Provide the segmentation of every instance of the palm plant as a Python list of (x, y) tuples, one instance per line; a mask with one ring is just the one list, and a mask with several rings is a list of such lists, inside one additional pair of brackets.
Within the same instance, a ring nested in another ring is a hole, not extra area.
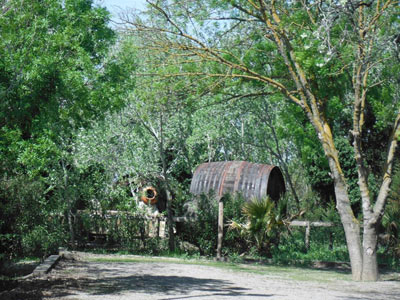
[(284, 217), (286, 210), (285, 200), (279, 203), (278, 207), (276, 207), (274, 202), (268, 197), (261, 199), (254, 198), (252, 201), (245, 203), (242, 210), (247, 219), (247, 223), (243, 224), (233, 221), (230, 222), (229, 229), (234, 230), (238, 230), (243, 237), (255, 241), (256, 246), (259, 253), (269, 254), (271, 245), (278, 242), (280, 230), (284, 225)]

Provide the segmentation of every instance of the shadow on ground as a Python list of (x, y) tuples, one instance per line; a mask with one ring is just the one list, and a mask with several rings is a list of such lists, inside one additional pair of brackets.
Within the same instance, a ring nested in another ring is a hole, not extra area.
[[(240, 296), (268, 298), (274, 295), (256, 294), (252, 293), (249, 289), (235, 286), (228, 280), (197, 278), (189, 276), (161, 275), (140, 274), (140, 269), (137, 273), (132, 270), (131, 275), (125, 275), (120, 265), (116, 264), (107, 268), (99, 268), (96, 263), (78, 262), (68, 262), (70, 271), (62, 269), (65, 267), (63, 263), (56, 267), (57, 276), (40, 279), (32, 279), (25, 282), (11, 292), (0, 294), (0, 300), (24, 299), (39, 300), (44, 298), (49, 299), (57, 299), (82, 293), (91, 296), (111, 296), (116, 297), (123, 294), (136, 294), (157, 295), (157, 299), (165, 298), (171, 300), (198, 298), (208, 298), (212, 299), (218, 296), (225, 296), (232, 298)], [(85, 270), (85, 275), (79, 275), (81, 270)]]
[[(80, 284), (85, 287), (85, 291), (90, 293), (92, 295), (115, 295), (127, 292), (153, 294), (178, 295), (186, 295), (194, 291), (201, 291), (204, 297), (206, 295), (211, 296), (221, 295), (233, 297), (236, 296), (263, 296), (267, 297), (273, 295), (253, 295), (245, 293), (248, 289), (232, 286), (229, 281), (209, 279), (201, 279), (184, 276), (155, 276), (149, 275), (120, 277), (116, 277), (100, 280), (91, 280), (81, 281)], [(190, 298), (188, 297), (178, 297), (172, 299), (179, 299)]]
[[(199, 278), (194, 275), (189, 277), (190, 272), (185, 276), (178, 273), (164, 275), (165, 271), (163, 264), (141, 264), (109, 263), (106, 267), (101, 263), (78, 261), (61, 261), (59, 265), (51, 272), (47, 278), (38, 279), (32, 278), (23, 282), (18, 288), (9, 293), (0, 293), (0, 300), (27, 299), (31, 300), (52, 299), (58, 299), (69, 296), (79, 296), (79, 294), (90, 296), (94, 299), (98, 297), (117, 299), (124, 294), (134, 297), (141, 294), (152, 295), (159, 300), (200, 299), (214, 299), (221, 296), (231, 299), (246, 297), (261, 299), (268, 299), (279, 295), (256, 293), (251, 289), (227, 279)], [(366, 293), (358, 292), (362, 297), (352, 296), (343, 299), (353, 300), (364, 299), (378, 299), (384, 295), (384, 299), (399, 299), (398, 293), (394, 294), (390, 291), (380, 291)], [(390, 281), (398, 281), (398, 274), (394, 274), (392, 279), (386, 278)]]

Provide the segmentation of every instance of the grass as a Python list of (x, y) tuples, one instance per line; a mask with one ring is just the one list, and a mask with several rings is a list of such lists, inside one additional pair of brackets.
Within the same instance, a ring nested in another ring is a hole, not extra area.
[(40, 262), (40, 258), (38, 257), (32, 257), (26, 256), (28, 257), (25, 257), (13, 260), (14, 263), (31, 263), (38, 262), (36, 263)]
[(182, 264), (199, 265), (218, 268), (225, 269), (235, 272), (242, 272), (253, 273), (270, 277), (285, 279), (290, 280), (305, 281), (322, 282), (324, 283), (338, 281), (351, 281), (351, 275), (349, 271), (335, 270), (319, 270), (310, 268), (302, 267), (267, 265), (255, 263), (249, 264), (226, 262), (220, 262), (204, 259), (185, 259), (162, 257), (132, 256), (130, 257), (125, 256), (123, 257), (93, 257), (88, 259), (87, 261), (105, 263), (167, 263)]

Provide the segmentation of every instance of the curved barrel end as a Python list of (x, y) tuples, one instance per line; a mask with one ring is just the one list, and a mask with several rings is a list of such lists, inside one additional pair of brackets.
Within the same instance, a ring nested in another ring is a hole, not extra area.
[(267, 194), (275, 201), (278, 201), (279, 199), (286, 191), (285, 183), (283, 175), (279, 167), (275, 166), (274, 166), (271, 171), (268, 182)]

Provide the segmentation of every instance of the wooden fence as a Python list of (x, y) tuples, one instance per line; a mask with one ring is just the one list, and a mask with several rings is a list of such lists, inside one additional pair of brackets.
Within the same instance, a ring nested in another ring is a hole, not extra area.
[[(167, 220), (165, 216), (147, 216), (112, 210), (108, 210), (102, 214), (99, 214), (82, 211), (78, 211), (78, 214), (88, 214), (92, 217), (99, 217), (107, 219), (116, 218), (122, 216), (129, 219), (140, 218), (148, 220), (149, 224), (148, 233), (153, 236), (165, 237), (166, 230), (165, 229), (165, 225)], [(305, 227), (305, 232), (304, 241), (306, 250), (308, 250), (310, 246), (310, 236), (312, 227), (323, 227), (327, 228), (336, 226), (338, 225), (332, 222), (312, 221), (305, 221), (295, 220), (288, 223), (289, 227)], [(218, 228), (217, 259), (221, 258), (222, 245), (223, 239), (223, 227), (224, 229), (223, 214), (224, 206), (222, 201), (219, 202), (218, 221)], [(172, 222), (191, 222), (195, 221), (195, 217), (179, 216), (181, 217), (174, 217)], [(333, 237), (331, 232), (329, 235), (329, 245), (331, 249), (333, 245)]]

